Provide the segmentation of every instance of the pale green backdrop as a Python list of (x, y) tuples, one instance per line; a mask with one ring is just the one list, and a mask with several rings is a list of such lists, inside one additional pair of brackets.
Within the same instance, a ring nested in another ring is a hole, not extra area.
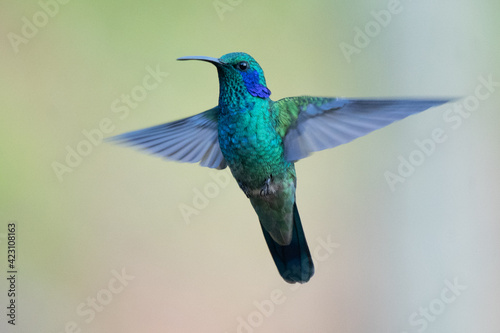
[[(500, 84), (499, 1), (253, 1), (247, 0), (169, 1), (6, 1), (0, 6), (0, 332), (385, 332), (497, 332), (500, 328), (500, 216), (499, 212)], [(435, 108), (333, 150), (319, 152), (297, 164), (298, 182), (297, 201), (317, 270), (310, 283), (294, 288), (280, 278), (264, 241), (256, 214), (227, 171), (215, 172), (199, 166), (165, 161), (130, 149), (103, 143), (101, 138), (189, 116), (212, 107), (217, 103), (218, 83), (215, 68), (205, 63), (174, 61), (182, 55), (220, 56), (235, 50), (252, 54), (263, 67), (273, 99), (302, 94), (355, 97), (426, 97), (463, 96), (458, 105)], [(17, 223), (16, 326), (7, 323), (7, 224)]]

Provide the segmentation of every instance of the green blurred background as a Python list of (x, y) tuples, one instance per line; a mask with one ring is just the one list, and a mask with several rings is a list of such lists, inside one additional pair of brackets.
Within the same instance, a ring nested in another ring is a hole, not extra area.
[[(0, 5), (0, 163), (0, 306), (0, 331), (5, 332), (497, 332), (500, 328), (500, 303), (499, 124), (500, 86), (494, 84), (489, 95), (458, 121), (446, 121), (446, 115), (457, 117), (451, 106), (442, 106), (417, 115), (338, 148), (314, 154), (296, 165), (299, 177), (297, 199), (307, 237), (316, 260), (316, 273), (309, 283), (295, 288), (282, 281), (268, 252), (255, 212), (226, 170), (215, 173), (199, 166), (169, 162), (128, 149), (100, 142), (100, 133), (110, 136), (199, 113), (217, 104), (218, 84), (215, 68), (205, 63), (180, 63), (174, 59), (188, 55), (220, 56), (233, 50), (251, 53), (263, 67), (274, 100), (293, 95), (364, 97), (416, 97), (471, 96), (486, 91), (479, 78), (500, 82), (499, 1), (294, 1), (107, 1), (4, 1)], [(17, 326), (7, 325), (6, 233), (9, 221), (17, 222), (18, 277)], [(439, 127), (447, 135), (407, 178), (391, 189), (385, 176), (388, 171), (397, 175), (401, 157), (407, 159), (418, 149), (415, 140), (427, 140)], [(148, 69), (163, 72), (153, 90), (141, 89)], [(88, 154), (65, 169), (53, 169), (66, 163), (68, 151), (79, 148)], [(127, 114), (114, 110), (125, 105), (120, 99), (133, 93), (138, 98)], [(347, 58), (339, 45), (359, 43), (358, 51)], [(198, 213), (186, 220), (180, 212), (189, 205)], [(377, 24), (375, 18), (396, 8), (390, 18)], [(372, 29), (364, 45), (357, 29)], [(94, 133), (95, 145), (87, 145), (85, 133)], [(449, 283), (464, 286), (453, 292)], [(328, 248), (320, 247), (328, 240), (335, 244)], [(125, 276), (123, 283), (116, 279), (117, 273)], [(207, 200), (196, 197), (199, 190)]]

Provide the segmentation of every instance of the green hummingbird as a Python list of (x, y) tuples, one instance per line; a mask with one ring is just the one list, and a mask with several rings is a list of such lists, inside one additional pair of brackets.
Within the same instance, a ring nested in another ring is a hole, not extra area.
[(226, 54), (220, 58), (200, 56), (181, 57), (177, 60), (199, 60), (211, 63), (217, 68), (220, 91), (218, 105), (206, 111), (187, 118), (119, 135), (110, 139), (116, 142), (137, 147), (150, 153), (181, 162), (198, 163), (202, 166), (219, 169), (229, 167), (240, 188), (249, 199), (258, 216), (267, 245), (281, 276), (289, 283), (305, 283), (314, 275), (314, 267), (297, 208), (295, 192), (297, 179), (294, 163), (313, 152), (341, 145), (408, 116), (445, 103), (450, 100), (438, 99), (354, 99), (309, 96), (289, 97), (276, 101), (270, 99), (271, 92), (267, 86), (262, 68), (250, 55), (240, 52)]

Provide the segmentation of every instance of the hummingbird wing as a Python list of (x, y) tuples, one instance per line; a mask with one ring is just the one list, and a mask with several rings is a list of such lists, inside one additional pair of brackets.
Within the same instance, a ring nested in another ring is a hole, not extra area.
[(305, 157), (313, 152), (335, 147), (353, 140), (408, 116), (445, 103), (451, 99), (438, 99), (434, 100), (420, 99), (354, 99), (301, 96), (302, 97), (288, 97), (275, 102), (271, 109), (273, 116), (277, 123), (277, 131), (284, 139), (285, 159), (289, 161), (296, 161)]
[(122, 134), (108, 139), (112, 141), (130, 146), (134, 146), (149, 153), (158, 155), (171, 160), (194, 163), (200, 162), (200, 166), (205, 166), (211, 168), (224, 169), (227, 165), (219, 146), (218, 137), (217, 121), (219, 111), (218, 106), (193, 116), (175, 121), (143, 129)]

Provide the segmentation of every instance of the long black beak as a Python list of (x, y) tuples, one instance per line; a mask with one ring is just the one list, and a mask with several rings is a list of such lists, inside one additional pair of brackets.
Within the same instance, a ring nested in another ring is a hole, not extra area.
[(176, 60), (197, 60), (209, 62), (215, 65), (221, 65), (223, 64), (219, 59), (211, 57), (201, 56), (184, 56), (186, 57), (181, 57)]

